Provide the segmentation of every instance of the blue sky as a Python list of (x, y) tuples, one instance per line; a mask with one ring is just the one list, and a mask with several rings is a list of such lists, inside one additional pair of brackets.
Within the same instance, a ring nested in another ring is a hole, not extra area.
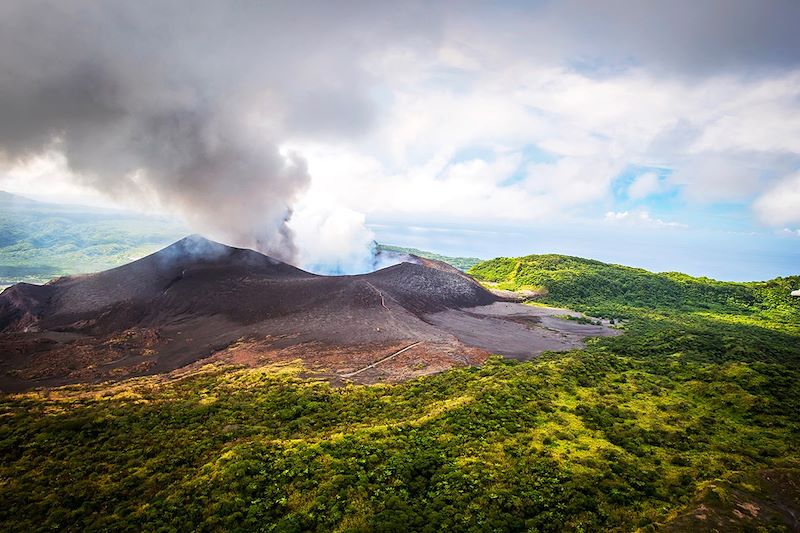
[[(800, 31), (800, 3), (790, 0), (635, 1), (449, 2), (268, 4), (177, 0), (165, 11), (154, 0), (112, 7), (83, 0), (66, 0), (55, 6), (34, 1), (9, 3), (0, 26), (0, 148), (0, 189), (55, 200), (117, 206), (181, 217), (192, 230), (227, 243), (255, 248), (299, 265), (332, 264), (354, 269), (364, 264), (372, 239), (453, 254), (485, 257), (550, 252), (588, 256), (607, 261), (744, 281), (800, 272)], [(103, 31), (81, 38), (87, 19)]]

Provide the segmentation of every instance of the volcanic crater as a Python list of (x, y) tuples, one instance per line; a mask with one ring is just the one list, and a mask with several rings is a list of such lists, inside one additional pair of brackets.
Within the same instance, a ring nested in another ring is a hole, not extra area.
[(254, 251), (230, 247), (194, 235), (183, 239), (147, 257), (105, 272), (58, 278), (44, 285), (17, 284), (0, 293), (0, 391), (18, 391), (38, 387), (189, 370), (210, 362), (256, 365), (300, 358), (308, 368), (338, 382), (397, 381), (458, 366), (479, 364), (492, 352), (523, 360), (547, 350), (563, 350), (581, 346), (584, 338), (616, 333), (604, 325), (581, 324), (552, 317), (570, 311), (504, 302), (462, 272), (446, 264), (409, 255), (407, 261), (364, 275), (324, 276), (309, 273)]

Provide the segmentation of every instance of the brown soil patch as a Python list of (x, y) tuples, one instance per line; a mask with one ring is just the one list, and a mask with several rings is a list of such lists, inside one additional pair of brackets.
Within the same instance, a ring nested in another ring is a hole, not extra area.
[(224, 363), (240, 366), (255, 367), (300, 359), (308, 369), (337, 383), (351, 383), (398, 382), (421, 376), (433, 374), (457, 367), (482, 364), (489, 354), (482, 350), (465, 346), (457, 342), (423, 342), (400, 354), (352, 377), (348, 378), (342, 376), (370, 365), (410, 345), (405, 341), (353, 346), (330, 345), (318, 342), (309, 342), (288, 346), (281, 346), (283, 339), (279, 338), (241, 340), (207, 358), (196, 362), (181, 370), (193, 370), (209, 363)]
[(707, 487), (687, 509), (668, 523), (662, 526), (661, 530), (672, 532), (713, 532), (762, 531), (800, 531), (800, 470), (791, 468), (763, 470), (748, 477), (747, 484), (737, 487), (723, 482)]

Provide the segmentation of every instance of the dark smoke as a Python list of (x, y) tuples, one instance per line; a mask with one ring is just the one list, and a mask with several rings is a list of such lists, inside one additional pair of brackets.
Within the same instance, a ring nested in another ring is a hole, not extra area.
[(327, 138), (359, 135), (372, 125), (374, 112), (359, 60), (394, 33), (404, 38), (418, 34), (422, 23), (405, 7), (384, 13), (382, 8), (354, 3), (313, 3), (176, 1), (8, 0), (0, 3), (0, 163), (13, 164), (49, 149), (64, 152), (71, 170), (86, 184), (127, 203), (147, 203), (178, 211), (199, 231), (234, 245), (251, 247), (291, 262), (297, 257), (288, 223), (292, 205), (311, 180), (303, 156), (282, 149), (292, 138)]

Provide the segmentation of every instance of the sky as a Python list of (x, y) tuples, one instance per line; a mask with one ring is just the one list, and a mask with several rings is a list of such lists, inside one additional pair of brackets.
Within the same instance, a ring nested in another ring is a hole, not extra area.
[(624, 1), (442, 2), (168, 2), (10, 1), (0, 6), (0, 172), (0, 189), (40, 198), (176, 214), (195, 230), (231, 244), (250, 246), (300, 265), (329, 263), (357, 271), (375, 241), (483, 258), (561, 252), (662, 271), (679, 271), (729, 280), (753, 280), (800, 273), (800, 31), (800, 3), (793, 0)]

